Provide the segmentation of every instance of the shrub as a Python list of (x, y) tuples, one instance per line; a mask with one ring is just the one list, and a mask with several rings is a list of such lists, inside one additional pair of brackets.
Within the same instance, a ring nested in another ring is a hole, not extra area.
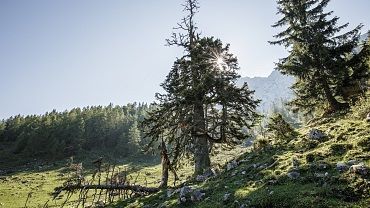
[(274, 142), (279, 143), (284, 143), (288, 142), (296, 136), (297, 136), (297, 133), (291, 125), (287, 122), (286, 122), (281, 114), (273, 114), (269, 119), (267, 126), (267, 131), (273, 139)]

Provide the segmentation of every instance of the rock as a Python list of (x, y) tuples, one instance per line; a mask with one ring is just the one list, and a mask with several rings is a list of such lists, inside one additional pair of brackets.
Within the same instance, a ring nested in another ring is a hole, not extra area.
[(200, 182), (204, 182), (207, 178), (206, 176), (202, 175), (197, 175), (196, 177), (196, 181)]
[(246, 171), (242, 171), (241, 174), (244, 175), (246, 174)]
[(328, 176), (328, 175), (327, 171), (326, 173), (314, 173), (314, 176), (317, 178), (324, 178)]
[(180, 189), (179, 200), (180, 203), (184, 203), (189, 201), (194, 202), (203, 200), (203, 198), (205, 195), (205, 193), (203, 191), (199, 190), (193, 190), (192, 188), (188, 186), (185, 186)]
[(286, 175), (291, 179), (295, 179), (299, 178), (300, 174), (299, 172), (293, 171), (291, 172), (290, 172)]
[(321, 163), (320, 164), (319, 163), (317, 167), (319, 170), (323, 170), (327, 169), (328, 165), (327, 167), (327, 164)]
[(348, 170), (349, 168), (346, 164), (342, 162), (338, 162), (336, 165), (336, 169), (340, 172), (344, 172)]
[(186, 197), (186, 195), (187, 195), (192, 192), (192, 191), (191, 187), (187, 186), (185, 186), (181, 188), (180, 191), (180, 196), (179, 194), (180, 199), (184, 197)]
[(192, 195), (191, 197), (191, 201), (194, 202), (198, 201), (202, 201), (204, 196), (205, 196), (205, 193), (204, 193), (199, 190), (195, 190)]
[(356, 165), (359, 164), (359, 161), (355, 160), (349, 160), (347, 163), (348, 166)]
[(323, 138), (324, 140), (327, 136), (326, 134), (321, 131), (317, 129), (311, 129), (308, 134), (308, 139), (312, 140), (323, 141)]
[(231, 162), (227, 164), (227, 171), (231, 171), (229, 170), (233, 169), (238, 166), (238, 163), (234, 160), (232, 161)]
[(352, 165), (349, 169), (351, 173), (354, 173), (359, 174), (365, 176), (369, 173), (367, 172), (369, 172), (367, 167), (362, 163), (356, 165)]
[(223, 197), (223, 202), (228, 202), (229, 201), (231, 197), (231, 193), (225, 193)]
[(217, 175), (216, 170), (214, 169), (209, 169), (206, 171), (201, 175), (197, 175), (196, 180), (196, 181), (201, 182), (206, 181), (207, 179)]

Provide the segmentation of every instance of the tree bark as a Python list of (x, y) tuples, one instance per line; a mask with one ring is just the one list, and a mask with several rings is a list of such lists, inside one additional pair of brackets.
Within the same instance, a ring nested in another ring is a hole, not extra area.
[(336, 99), (331, 91), (330, 87), (325, 78), (321, 78), (320, 81), (324, 91), (325, 95), (326, 98), (329, 103), (330, 107), (330, 111), (335, 111), (347, 108), (348, 105), (348, 107), (350, 106), (346, 103), (341, 103)]
[(194, 161), (195, 159), (194, 175), (200, 175), (202, 174), (210, 168), (210, 162), (208, 142), (207, 138), (204, 134), (200, 134), (198, 133), (198, 129), (206, 130), (205, 129), (205, 122), (203, 105), (199, 103), (194, 106), (194, 117), (195, 127), (193, 131), (193, 136), (195, 148), (194, 151)]
[(166, 188), (168, 185), (168, 180), (169, 174), (170, 162), (167, 153), (166, 145), (165, 145), (164, 141), (162, 141), (161, 148), (162, 148), (161, 153), (161, 157), (162, 171), (162, 175), (161, 182), (159, 188)]

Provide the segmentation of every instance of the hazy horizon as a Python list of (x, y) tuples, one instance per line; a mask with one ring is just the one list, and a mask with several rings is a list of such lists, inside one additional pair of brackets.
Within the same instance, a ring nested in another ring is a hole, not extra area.
[[(44, 0), (21, 1), (3, 0), (0, 4), (0, 84), (1, 89), (0, 120), (15, 115), (41, 114), (54, 110), (62, 111), (78, 107), (113, 104), (120, 105), (136, 102), (153, 102), (155, 93), (161, 90), (159, 84), (164, 80), (176, 57), (181, 56), (182, 49), (165, 46), (165, 39), (170, 37), (172, 30), (184, 15), (181, 5), (183, 0), (174, 1), (170, 0), (146, 1), (111, 0), (107, 1), (85, 0), (48, 1)], [(203, 36), (214, 36), (231, 45), (231, 51), (238, 57), (241, 76), (268, 76), (274, 68), (274, 63), (287, 54), (284, 48), (279, 46), (271, 46), (267, 43), (279, 31), (270, 27), (278, 19), (275, 0), (255, 1), (236, 0), (232, 1), (212, 0), (200, 0), (200, 10), (196, 17), (196, 22)], [(336, 0), (330, 2), (327, 10), (334, 10), (334, 15), (341, 17), (339, 23), (350, 23), (348, 30), (361, 23), (364, 24), (363, 32), (370, 30), (370, 16), (368, 12), (370, 1), (364, 0), (351, 1), (347, 0)]]

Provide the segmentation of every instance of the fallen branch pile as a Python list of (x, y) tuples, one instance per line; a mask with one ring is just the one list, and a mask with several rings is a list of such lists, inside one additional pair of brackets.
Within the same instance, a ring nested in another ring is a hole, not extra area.
[[(100, 206), (104, 206), (105, 204), (120, 200), (131, 198), (137, 196), (142, 196), (158, 192), (160, 189), (155, 187), (151, 187), (136, 185), (139, 174), (135, 178), (134, 182), (131, 182), (132, 176), (128, 176), (127, 170), (122, 171), (122, 170), (114, 166), (108, 165), (102, 166), (102, 158), (101, 158), (93, 162), (96, 168), (91, 177), (84, 176), (82, 164), (74, 164), (72, 160), (68, 167), (71, 172), (68, 176), (66, 181), (62, 186), (54, 188), (53, 199), (66, 199), (61, 206), (62, 207), (69, 203), (69, 204), (73, 203), (73, 207)], [(78, 195), (77, 200), (71, 199), (73, 195)], [(64, 191), (66, 195), (62, 194)]]

